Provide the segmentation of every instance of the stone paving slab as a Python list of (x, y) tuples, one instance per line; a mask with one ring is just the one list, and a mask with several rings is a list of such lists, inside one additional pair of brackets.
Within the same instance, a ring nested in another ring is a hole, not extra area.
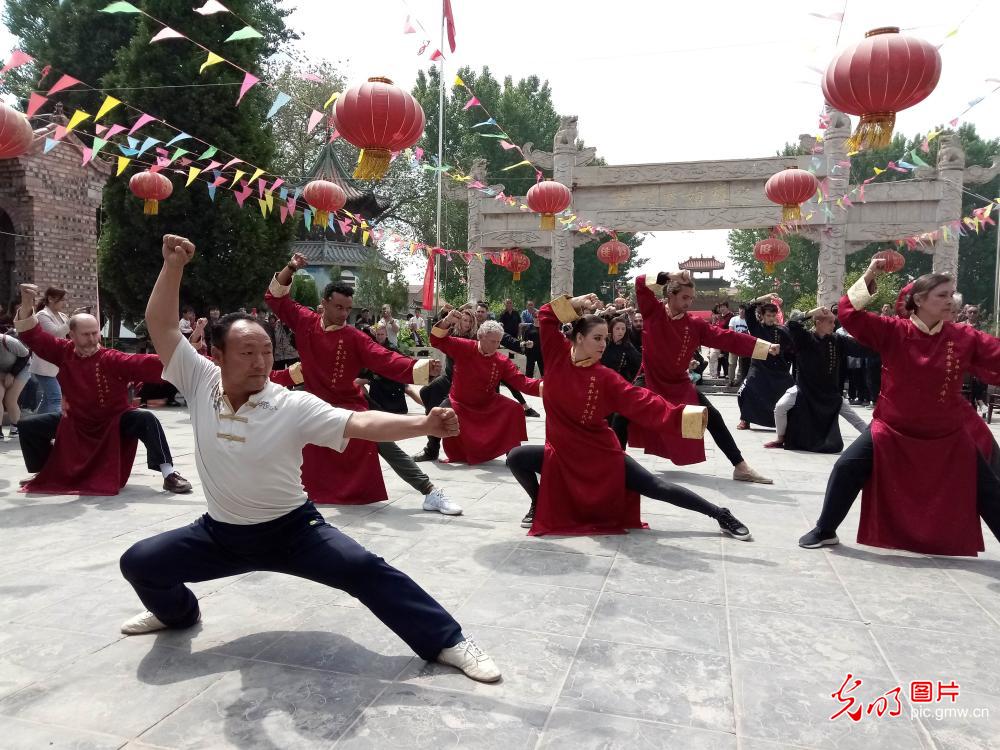
[[(263, 571), (192, 586), (202, 601), (204, 622), (187, 631), (124, 639), (117, 626), (142, 607), (118, 571), (118, 556), (135, 541), (188, 523), (204, 510), (187, 413), (182, 409), (159, 410), (179, 470), (196, 484), (192, 496), (169, 496), (139, 455), (130, 485), (116, 498), (26, 496), (15, 491), (24, 469), (16, 440), (0, 443), (0, 744), (7, 748), (503, 748), (672, 748), (770, 750), (793, 748), (996, 748), (1000, 733), (1000, 544), (985, 530), (987, 552), (979, 558), (940, 558), (862, 547), (854, 542), (859, 508), (846, 519), (838, 548), (806, 552), (795, 544), (817, 515), (833, 457), (762, 449), (768, 430), (735, 433), (750, 463), (777, 480), (772, 487), (731, 482), (731, 469), (709, 440), (707, 463), (686, 469), (631, 451), (646, 467), (732, 509), (755, 532), (753, 543), (723, 538), (709, 519), (654, 501), (642, 501), (649, 530), (613, 537), (531, 538), (517, 525), (528, 503), (499, 460), (479, 467), (424, 465), (434, 479), (466, 512), (451, 518), (421, 511), (421, 497), (386, 468), (391, 501), (358, 507), (322, 507), (329, 521), (406, 572), (448, 607), (499, 663), (506, 676), (497, 686), (473, 683), (449, 668), (423, 662), (349, 595), (310, 582)], [(900, 686), (903, 715), (829, 719), (843, 705), (832, 697), (850, 673), (864, 682), (852, 694), (864, 707)], [(958, 702), (930, 705), (926, 716), (910, 717), (909, 688), (912, 679), (959, 683)], [(713, 397), (729, 425), (737, 421), (735, 398)], [(531, 419), (529, 439), (542, 442), (543, 421)], [(415, 454), (421, 441), (410, 440), (403, 447)]]

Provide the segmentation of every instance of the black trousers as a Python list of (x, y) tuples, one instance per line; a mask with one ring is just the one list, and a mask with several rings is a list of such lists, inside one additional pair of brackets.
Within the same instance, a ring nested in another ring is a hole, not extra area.
[(450, 391), (451, 383), (450, 378), (445, 375), (440, 375), (432, 380), (425, 386), (420, 389), (419, 394), (425, 409), (425, 414), (429, 414), (430, 410), (440, 405), (443, 400), (447, 398)]
[[(722, 509), (684, 487), (666, 482), (649, 472), (629, 456), (625, 454), (625, 487), (646, 497), (666, 502), (679, 507), (698, 512), (716, 519)], [(533, 509), (537, 502), (539, 490), (539, 476), (542, 472), (544, 457), (544, 445), (522, 445), (513, 449), (507, 456), (506, 463), (513, 476), (529, 496)]]
[(537, 364), (540, 375), (544, 375), (544, 366), (539, 335), (535, 334), (526, 337), (526, 340), (532, 341), (533, 347), (525, 349), (526, 364), (525, 373), (527, 377), (531, 378), (535, 377), (534, 373), (536, 364)]
[[(835, 464), (828, 481), (822, 510), (816, 525), (822, 532), (833, 534), (846, 517), (855, 500), (872, 474), (874, 459), (874, 446), (869, 427), (840, 456)], [(977, 503), (979, 514), (996, 537), (1000, 540), (1000, 457), (994, 445), (994, 454), (989, 462), (979, 453), (977, 457)]]
[(217, 522), (206, 514), (186, 527), (162, 533), (134, 544), (119, 560), (122, 574), (135, 590), (143, 604), (164, 623), (173, 628), (185, 628), (196, 624), (200, 612), (196, 596), (184, 583), (204, 581), (260, 570), (286, 573), (345, 591), (363, 604), (425, 660), (433, 660), (442, 649), (462, 641), (462, 628), (442, 607), (413, 580), (329, 524), (309, 500), (299, 508), (275, 520), (258, 524), (236, 525)]
[[(120, 433), (122, 437), (136, 437), (146, 448), (148, 468), (159, 471), (162, 464), (173, 463), (162, 425), (153, 413), (142, 409), (125, 411), (120, 418)], [(26, 467), (29, 472), (37, 472), (41, 470), (48, 459), (62, 414), (44, 414), (24, 417), (19, 421), (20, 444)]]

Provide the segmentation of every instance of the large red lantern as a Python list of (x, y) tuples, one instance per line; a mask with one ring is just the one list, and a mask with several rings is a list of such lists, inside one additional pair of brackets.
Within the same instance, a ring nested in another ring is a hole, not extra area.
[(28, 152), (32, 144), (34, 135), (33, 130), (26, 116), (5, 104), (0, 103), (0, 159), (16, 158)]
[(329, 219), (329, 215), (335, 213), (344, 207), (346, 203), (346, 194), (340, 186), (332, 182), (324, 180), (312, 180), (305, 187), (302, 195), (306, 202), (317, 211), (313, 222), (322, 227), (327, 227)]
[(626, 261), (630, 256), (630, 247), (616, 238), (613, 238), (599, 246), (597, 250), (597, 257), (603, 263), (608, 264), (608, 275), (613, 275), (618, 273), (618, 264)]
[(769, 274), (773, 273), (776, 264), (781, 262), (788, 258), (790, 251), (789, 245), (779, 238), (773, 236), (761, 240), (756, 243), (754, 247), (754, 255), (756, 259), (764, 263), (765, 272)]
[(874, 257), (885, 261), (883, 270), (887, 273), (894, 273), (902, 269), (905, 265), (905, 260), (904, 256), (895, 250), (888, 249), (877, 252)]
[(395, 85), (388, 78), (374, 77), (362, 84), (351, 88), (337, 99), (333, 112), (333, 119), (339, 134), (347, 141), (362, 150), (353, 177), (361, 179), (381, 179), (387, 171), (392, 154), (414, 145), (424, 132), (425, 116), (420, 104), (405, 90)]
[(553, 230), (555, 226), (554, 215), (563, 211), (569, 207), (572, 201), (572, 192), (561, 183), (550, 180), (546, 180), (538, 183), (528, 190), (526, 198), (527, 204), (532, 211), (541, 214), (540, 229), (545, 230)]
[(932, 44), (920, 39), (900, 35), (898, 26), (870, 30), (861, 42), (843, 52), (830, 63), (822, 81), (822, 88), (826, 101), (835, 108), (846, 113), (860, 116), (858, 127), (847, 143), (850, 150), (887, 147), (890, 143), (897, 112), (915, 105), (930, 95), (938, 83), (942, 65), (940, 54)]
[(518, 283), (521, 278), (521, 273), (525, 272), (531, 266), (531, 261), (525, 254), (518, 250), (508, 251), (505, 267), (513, 273), (513, 280)]
[(818, 183), (813, 173), (794, 167), (789, 167), (784, 170), (773, 175), (765, 184), (765, 194), (770, 201), (782, 205), (782, 221), (799, 221), (801, 217), (801, 204), (807, 201), (816, 193)]
[(169, 197), (172, 193), (172, 184), (168, 178), (160, 173), (155, 173), (147, 170), (133, 175), (129, 182), (129, 188), (136, 197), (144, 200), (144, 215), (158, 215), (158, 202)]

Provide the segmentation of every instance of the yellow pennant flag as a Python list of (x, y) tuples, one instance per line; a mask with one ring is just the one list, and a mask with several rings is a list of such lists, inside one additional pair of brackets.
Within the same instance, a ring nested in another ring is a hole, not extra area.
[(886, 170), (875, 167), (873, 169), (874, 173), (876, 176), (881, 174)]
[(262, 216), (267, 217), (267, 206), (266, 202), (262, 199), (258, 199), (258, 201), (262, 215)]
[(481, 253), (475, 253), (476, 256), (479, 261), (482, 262), (483, 260), (483, 254)]
[(201, 168), (192, 166), (189, 168), (189, 172), (185, 187), (190, 186), (200, 173), (202, 171)]
[(368, 240), (370, 232), (366, 230), (363, 233), (362, 239), (362, 243), (363, 245), (367, 245)]
[(77, 126), (90, 117), (89, 113), (82, 110), (76, 110), (72, 116), (66, 128), (67, 132), (72, 131)]
[(323, 106), (323, 110), (327, 108), (335, 101), (339, 98), (341, 92), (333, 92)]
[(198, 73), (202, 73), (206, 68), (219, 63), (224, 62), (225, 59), (213, 52), (209, 52), (206, 60), (201, 66)]
[(100, 120), (102, 116), (106, 114), (120, 104), (121, 104), (121, 101), (109, 95), (101, 106), (94, 119), (96, 121)]
[(518, 167), (527, 165), (530, 166), (531, 162), (527, 160), (524, 160), (520, 162), (502, 169), (501, 171), (508, 171), (514, 169)]
[(273, 202), (274, 200), (272, 191), (265, 191), (265, 201), (267, 205), (269, 212), (273, 210)]
[(241, 170), (237, 170), (234, 178), (232, 183), (230, 187), (234, 187), (246, 173), (245, 171)]
[(466, 84), (465, 84), (463, 80), (460, 76), (456, 75), (454, 81), (454, 85), (459, 86), (465, 87)]
[(249, 180), (247, 185), (253, 185), (258, 178), (264, 174), (264, 169), (257, 168)]
[(117, 162), (117, 167), (116, 176), (120, 176), (131, 160), (130, 158), (123, 156), (119, 156)]

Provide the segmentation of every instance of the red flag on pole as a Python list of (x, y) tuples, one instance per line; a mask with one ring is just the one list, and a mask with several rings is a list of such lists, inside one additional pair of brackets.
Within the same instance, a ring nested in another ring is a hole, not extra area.
[(422, 308), (429, 311), (434, 311), (434, 297), (435, 281), (434, 268), (436, 259), (434, 250), (428, 247), (428, 256), (422, 292)]
[(451, 52), (455, 52), (456, 47), (455, 36), (455, 25), (451, 2), (450, 0), (443, 0), (443, 14), (446, 24), (448, 40)]

